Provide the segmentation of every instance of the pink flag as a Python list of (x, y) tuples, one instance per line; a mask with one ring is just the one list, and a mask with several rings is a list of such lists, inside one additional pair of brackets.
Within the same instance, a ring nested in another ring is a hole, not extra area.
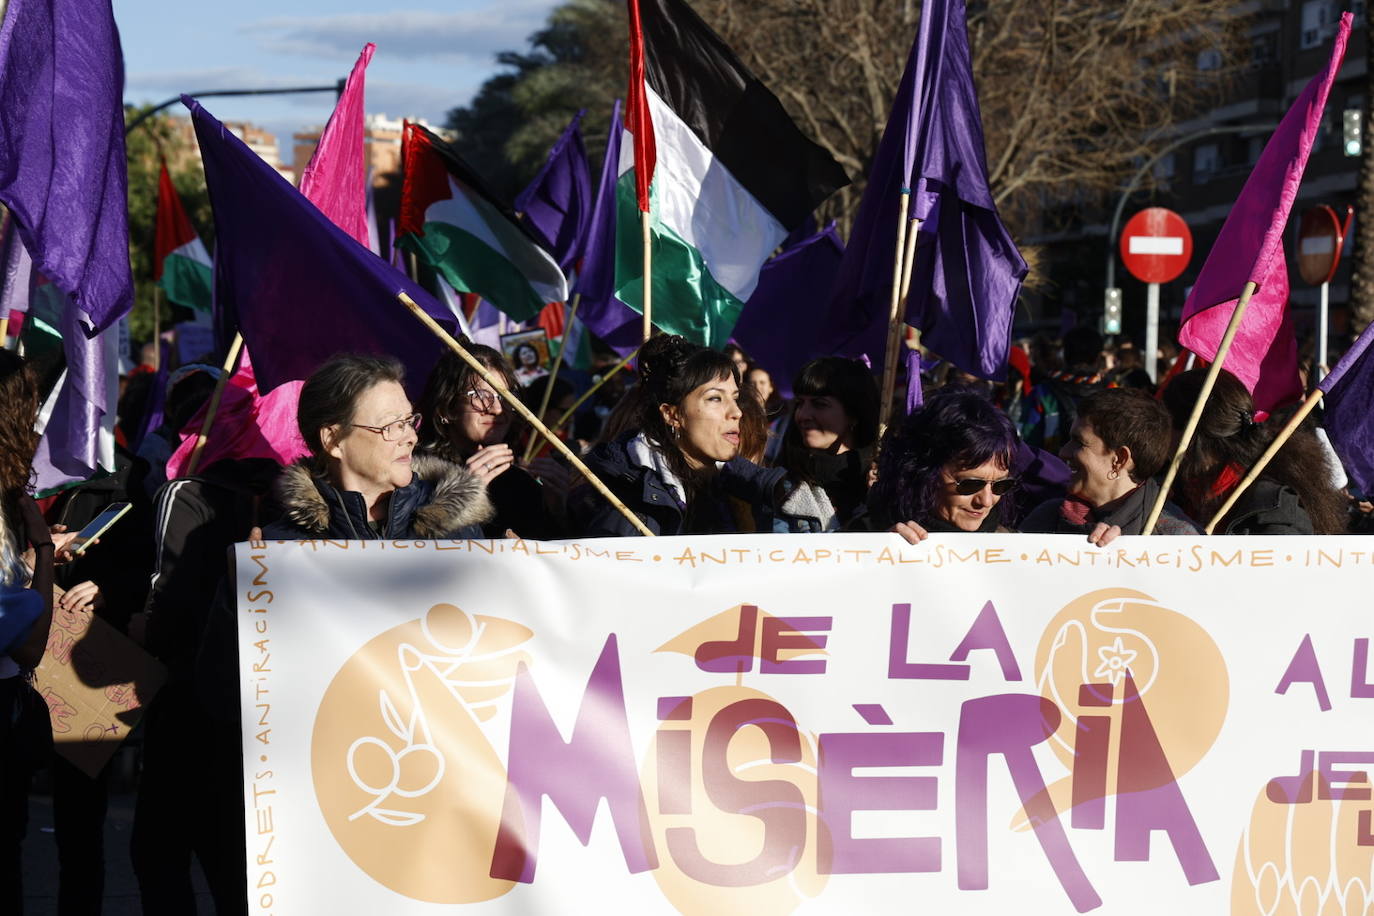
[(1289, 287), (1282, 237), (1321, 119), (1329, 91), (1344, 56), (1353, 18), (1347, 11), (1342, 17), (1326, 69), (1315, 76), (1294, 102), (1266, 146), (1224, 224), (1185, 305), (1178, 343), (1202, 357), (1212, 361), (1246, 282), (1258, 284), (1223, 365), (1248, 387), (1259, 410), (1270, 411), (1301, 396), (1295, 336), (1287, 306)]
[(364, 92), (365, 70), (375, 51), (375, 44), (369, 42), (364, 47), (347, 80), (343, 91), (314, 152), (302, 175), (300, 192), (337, 225), (365, 246), (369, 246), (366, 185), (368, 172), (364, 157)]
[[(244, 348), (237, 373), (227, 383), (204, 451), (196, 467), (199, 472), (224, 459), (271, 458), (285, 465), (308, 453), (297, 427), (297, 405), (302, 381), (289, 382), (278, 386), (265, 396), (259, 395), (248, 351)], [(206, 409), (204, 405), (181, 432), (181, 442), (169, 459), (166, 469), (168, 480), (185, 475), (188, 462), (204, 420)]]

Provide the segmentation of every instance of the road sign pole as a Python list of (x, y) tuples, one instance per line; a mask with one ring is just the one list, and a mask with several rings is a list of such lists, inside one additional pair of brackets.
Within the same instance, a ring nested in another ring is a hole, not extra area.
[(1319, 382), (1326, 372), (1328, 355), (1327, 349), (1329, 333), (1328, 329), (1329, 307), (1329, 282), (1323, 282), (1320, 286), (1320, 297), (1318, 317), (1318, 330), (1316, 356), (1316, 364), (1313, 368), (1312, 375), (1312, 383)]
[(1147, 288), (1147, 306), (1145, 348), (1145, 369), (1152, 381), (1156, 381), (1158, 341), (1159, 309), (1159, 283), (1148, 283)]

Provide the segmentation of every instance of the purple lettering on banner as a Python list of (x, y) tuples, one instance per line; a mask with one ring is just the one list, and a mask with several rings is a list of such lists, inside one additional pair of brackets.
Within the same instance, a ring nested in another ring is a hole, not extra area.
[(856, 776), (852, 770), (861, 767), (900, 766), (939, 766), (943, 760), (943, 733), (853, 733), (820, 735), (818, 760), (820, 827), (818, 842), (818, 869), (821, 874), (859, 874), (940, 872), (941, 852), (939, 837), (853, 838), (851, 814), (855, 811), (935, 810), (937, 806), (937, 778), (932, 776)]
[(738, 633), (734, 639), (722, 641), (707, 641), (698, 646), (694, 655), (696, 664), (701, 670), (713, 673), (743, 674), (751, 671), (755, 654), (755, 636), (757, 625), (758, 607), (744, 604), (740, 609)]
[(1374, 812), (1369, 809), (1365, 809), (1358, 812), (1357, 819), (1357, 829), (1356, 846), (1374, 846)]
[[(1319, 756), (1319, 772), (1322, 778), (1318, 785), (1318, 797), (1324, 800), (1370, 800), (1371, 792), (1367, 786), (1369, 782), (1368, 771), (1340, 771), (1332, 769), (1334, 765), (1351, 764), (1374, 763), (1374, 753), (1366, 752), (1352, 752), (1324, 751)], [(1366, 788), (1350, 788), (1349, 783), (1366, 783)]]
[(1020, 681), (1021, 677), (1018, 665), (999, 617), (992, 602), (988, 600), (964, 637), (950, 657), (950, 661), (965, 661), (971, 651), (978, 649), (992, 649), (998, 659), (1005, 681)]
[(518, 665), (511, 715), (506, 796), (490, 869), (490, 877), (530, 884), (534, 878), (539, 840), (542, 797), (546, 794), (563, 815), (582, 845), (587, 846), (600, 800), (605, 797), (630, 873), (637, 873), (657, 867), (628, 724), (615, 634), (610, 635), (590, 675), (570, 740), (564, 741), (524, 663)]
[(1351, 698), (1374, 698), (1374, 684), (1369, 681), (1370, 674), (1368, 661), (1370, 640), (1366, 638), (1355, 639), (1352, 663), (1351, 686)]
[(1125, 679), (1118, 767), (1115, 854), (1116, 861), (1148, 861), (1151, 832), (1162, 829), (1167, 833), (1188, 883), (1192, 885), (1218, 880), (1219, 876), (1189, 808), (1176, 781), (1132, 676), (1128, 673)]
[(909, 640), (911, 607), (909, 603), (892, 604), (890, 635), (888, 678), (896, 679), (969, 680), (969, 665), (957, 664), (942, 664), (912, 663), (906, 660), (906, 648)]
[(1311, 750), (1304, 750), (1301, 754), (1300, 770), (1296, 776), (1275, 777), (1266, 784), (1266, 798), (1276, 804), (1305, 804), (1312, 801), (1314, 793), (1314, 765), (1315, 753)]
[(669, 853), (684, 875), (702, 883), (720, 887), (741, 887), (767, 883), (793, 871), (806, 844), (806, 800), (797, 786), (785, 780), (743, 780), (736, 777), (728, 757), (729, 743), (738, 730), (751, 725), (763, 731), (769, 742), (771, 760), (775, 764), (796, 763), (802, 760), (800, 738), (795, 721), (784, 707), (768, 699), (746, 699), (727, 705), (716, 713), (707, 728), (702, 758), (702, 773), (707, 797), (723, 812), (754, 817), (763, 823), (763, 846), (757, 858), (741, 863), (722, 864), (710, 861), (700, 852), (694, 827), (670, 827), (664, 832)]
[(828, 636), (823, 632), (832, 628), (832, 617), (807, 617), (785, 618), (764, 616), (760, 644), (760, 673), (816, 674), (825, 673), (826, 663), (824, 659), (789, 659), (781, 662), (778, 657), (781, 650), (800, 650), (804, 653), (814, 653), (823, 650), (827, 646)]
[(1108, 754), (1112, 720), (1109, 716), (1079, 716), (1074, 749), (1075, 757), (1072, 769), (1072, 804), (1071, 823), (1073, 827), (1084, 829), (1103, 829), (1105, 824)]
[(964, 890), (988, 889), (988, 779), (989, 757), (1002, 754), (1029, 821), (1047, 859), (1075, 909), (1083, 913), (1100, 906), (1102, 902), (1079, 863), (1053, 805), (1031, 749), (1055, 733), (1062, 717), (1057, 706), (1045, 697), (1021, 694), (1002, 694), (965, 701), (961, 709), (956, 760), (956, 841), (959, 889)]
[(667, 815), (691, 814), (691, 767), (692, 732), (685, 729), (660, 729), (656, 735), (658, 803), (660, 813)]
[(1314, 650), (1310, 634), (1306, 634), (1284, 673), (1275, 693), (1282, 695), (1286, 693), (1290, 685), (1297, 683), (1309, 683), (1313, 685), (1320, 710), (1324, 712), (1332, 708), (1322, 672)]

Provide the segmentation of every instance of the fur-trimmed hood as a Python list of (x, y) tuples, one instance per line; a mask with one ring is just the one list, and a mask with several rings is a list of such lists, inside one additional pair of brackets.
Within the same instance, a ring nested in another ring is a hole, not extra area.
[[(488, 521), (495, 513), (483, 481), (464, 467), (431, 455), (415, 453), (412, 462), (413, 477), (410, 484), (393, 492), (384, 537), (447, 538), (457, 536), (461, 529)], [(283, 521), (300, 535), (369, 538), (373, 536), (366, 522), (365, 507), (360, 494), (340, 491), (314, 472), (309, 459), (301, 459), (284, 469), (276, 482), (276, 493), (284, 513)]]

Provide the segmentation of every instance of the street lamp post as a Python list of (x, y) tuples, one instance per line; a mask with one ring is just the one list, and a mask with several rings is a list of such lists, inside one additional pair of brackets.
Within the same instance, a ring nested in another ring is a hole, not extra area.
[[(346, 80), (342, 78), (332, 85), (322, 86), (258, 89), (232, 89), (185, 93), (196, 98), (234, 96), (271, 95), (322, 92), (335, 92), (337, 96), (342, 94)], [(164, 101), (142, 113), (126, 126), (126, 138), (135, 129), (155, 114), (179, 102), (183, 96), (179, 94)]]

